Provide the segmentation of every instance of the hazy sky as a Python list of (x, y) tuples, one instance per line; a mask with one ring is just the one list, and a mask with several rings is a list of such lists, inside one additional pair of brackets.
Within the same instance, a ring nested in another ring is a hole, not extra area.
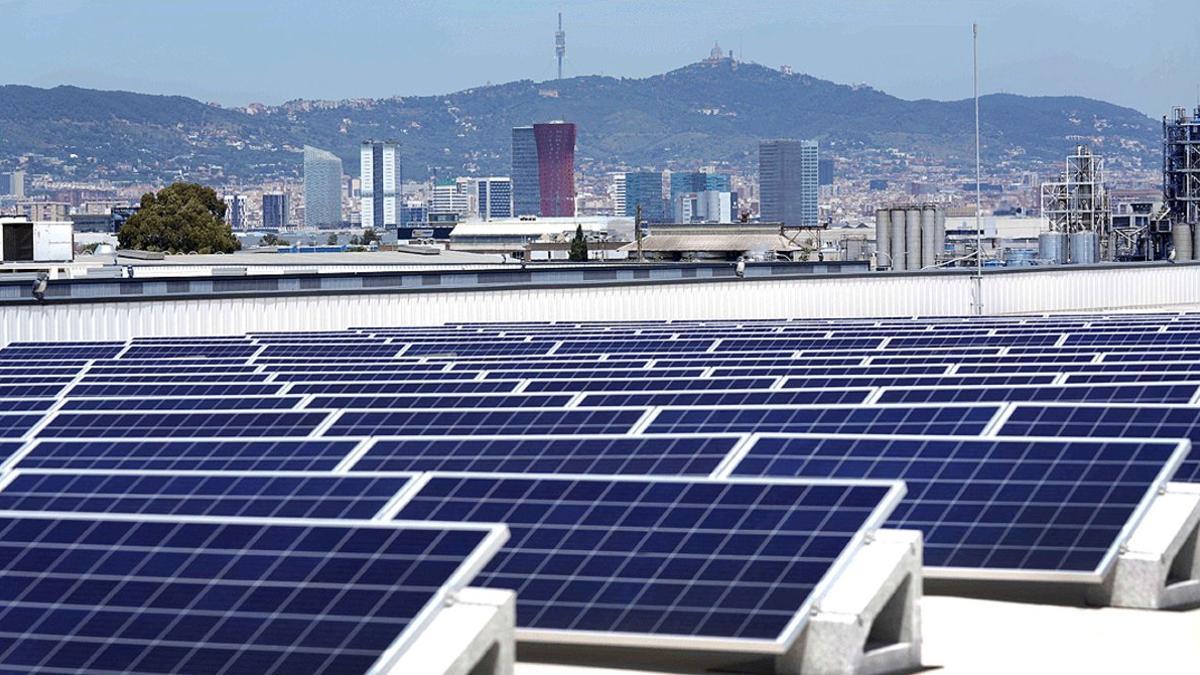
[(1176, 104), (1196, 105), (1200, 80), (1200, 19), (1193, 0), (827, 0), (647, 1), (617, 0), (424, 0), (420, 1), (308, 0), (0, 0), (0, 82), (52, 86), (59, 84), (186, 95), (233, 106), (255, 101), (272, 104), (295, 98), (338, 98), (444, 93), (491, 82), (553, 78), (555, 13), (562, 10), (567, 38), (566, 73), (642, 77), (673, 69), (705, 57), (715, 41), (744, 59), (846, 83), (866, 83), (903, 98), (963, 99), (971, 94), (970, 23), (980, 22), (981, 91), (1089, 96), (1136, 108), (1156, 118)]

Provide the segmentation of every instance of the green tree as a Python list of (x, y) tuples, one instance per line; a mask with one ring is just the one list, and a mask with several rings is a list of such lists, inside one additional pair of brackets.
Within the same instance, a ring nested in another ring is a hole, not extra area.
[(375, 232), (373, 228), (366, 228), (363, 233), (362, 237), (360, 239), (360, 243), (365, 246), (374, 241), (381, 241), (381, 237)]
[(267, 233), (260, 239), (260, 244), (264, 246), (289, 246), (290, 242), (280, 237), (274, 233)]
[(581, 223), (577, 228), (575, 235), (571, 242), (569, 252), (570, 261), (583, 262), (588, 260), (588, 246), (582, 230)]
[(338, 235), (335, 233), (331, 233), (327, 239), (327, 245), (333, 246), (338, 244)]
[(127, 220), (118, 233), (120, 248), (177, 253), (229, 253), (240, 249), (240, 242), (233, 236), (230, 226), (223, 221), (226, 206), (213, 189), (195, 183), (175, 183), (155, 193), (147, 193), (142, 196), (138, 212)]

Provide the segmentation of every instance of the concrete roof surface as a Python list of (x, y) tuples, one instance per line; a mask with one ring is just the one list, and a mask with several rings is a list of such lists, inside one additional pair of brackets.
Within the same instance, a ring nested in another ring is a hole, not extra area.
[[(922, 600), (923, 654), (924, 672), (951, 675), (1031, 675), (1077, 673), (1092, 675), (1128, 675), (1140, 673), (1200, 673), (1200, 608), (1182, 612), (1052, 606), (929, 595)], [(576, 667), (518, 662), (514, 675), (662, 675), (643, 671)]]
[[(122, 257), (119, 262), (123, 265), (143, 266), (164, 265), (234, 266), (257, 265), (286, 265), (295, 266), (344, 264), (348, 265), (423, 264), (489, 264), (501, 262), (501, 255), (481, 254), (457, 251), (441, 250), (439, 254), (429, 255), (396, 251), (315, 253), (261, 253), (241, 252), (229, 254), (187, 255), (168, 255), (160, 260), (150, 260)], [(112, 256), (77, 256), (76, 262), (98, 262), (111, 263)]]

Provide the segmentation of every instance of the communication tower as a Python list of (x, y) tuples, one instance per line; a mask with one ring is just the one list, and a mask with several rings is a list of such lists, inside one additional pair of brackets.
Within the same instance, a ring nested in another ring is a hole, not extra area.
[(557, 77), (560, 81), (563, 76), (563, 59), (565, 55), (565, 33), (562, 26), (562, 15), (560, 11), (558, 14), (558, 29), (555, 34), (555, 48), (557, 59)]

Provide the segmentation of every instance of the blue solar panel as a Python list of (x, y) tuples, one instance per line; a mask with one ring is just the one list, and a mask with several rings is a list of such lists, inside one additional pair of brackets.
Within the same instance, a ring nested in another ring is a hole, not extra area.
[(904, 479), (908, 489), (904, 500), (889, 520), (888, 527), (918, 529), (924, 533), (924, 561), (927, 566), (1011, 572), (1063, 572), (1101, 574), (1128, 532), (1129, 521), (1165, 481), (1184, 451), (1178, 442), (1140, 442), (1031, 439), (860, 438), (790, 438), (762, 436), (732, 469), (733, 475), (853, 479)]
[(514, 355), (547, 354), (555, 343), (551, 341), (533, 342), (507, 342), (502, 339), (491, 339), (467, 342), (460, 341), (413, 343), (404, 351), (404, 356), (416, 356), (453, 354), (461, 356), (484, 355)]
[(947, 363), (936, 365), (892, 366), (834, 366), (830, 367), (818, 366), (747, 368), (715, 368), (712, 373), (712, 377), (729, 376), (797, 376), (871, 376), (943, 374), (947, 369)]
[(656, 368), (619, 369), (607, 371), (594, 369), (554, 370), (527, 369), (511, 370), (487, 369), (487, 379), (592, 379), (600, 377), (609, 378), (698, 378), (704, 374), (705, 368)]
[(395, 356), (403, 346), (399, 344), (388, 344), (380, 342), (370, 342), (365, 340), (359, 343), (351, 344), (312, 344), (290, 345), (272, 345), (265, 347), (257, 359), (266, 359), (282, 357), (359, 358), (387, 358)]
[(35, 425), (41, 420), (41, 415), (35, 414), (5, 413), (7, 414), (0, 414), (0, 438), (5, 438), (10, 439), (22, 437)]
[(0, 593), (4, 624), (0, 668), (6, 672), (269, 673), (361, 673), (371, 670), (388, 650), (404, 649), (443, 601), (495, 547), (504, 532), (496, 528), (454, 529), (429, 525), (318, 521), (303, 523), (241, 519), (229, 522), (173, 518), (12, 513), (0, 516)]
[(24, 443), (19, 441), (0, 441), (0, 466), (2, 466), (19, 450), (23, 447)]
[(68, 397), (107, 397), (111, 398), (130, 397), (195, 396), (261, 396), (279, 393), (282, 385), (265, 383), (257, 384), (239, 383), (157, 384), (141, 383), (137, 384), (80, 384), (72, 387), (68, 393)]
[(517, 626), (528, 630), (576, 633), (576, 639), (612, 644), (616, 632), (623, 642), (641, 637), (647, 645), (664, 636), (721, 640), (777, 645), (799, 628), (819, 582), (837, 568), (838, 558), (861, 541), (863, 530), (884, 516), (901, 490), (899, 483), (872, 484), (735, 482), (658, 478), (511, 477), (478, 475), (433, 475), (400, 511), (398, 517), (459, 522), (505, 522), (513, 538), (472, 584), (517, 591)]
[(265, 382), (270, 375), (266, 373), (134, 373), (116, 375), (103, 373), (99, 374), (88, 374), (79, 379), (81, 384), (144, 383), (258, 383)]
[(1049, 402), (1057, 401), (1100, 402), (1136, 402), (1187, 403), (1196, 393), (1198, 384), (1130, 384), (1128, 385), (997, 387), (980, 388), (972, 387), (908, 389), (885, 389), (877, 401), (881, 403), (911, 403), (1036, 401)]
[(998, 432), (1005, 435), (1030, 435), (1127, 438), (1188, 439), (1193, 442), (1193, 449), (1181, 464), (1173, 479), (1178, 481), (1200, 483), (1200, 408), (1188, 406), (1146, 405), (1126, 405), (1109, 407), (1084, 405), (1072, 406), (1048, 406), (1016, 405)]
[(905, 375), (841, 377), (836, 376), (794, 377), (786, 379), (782, 388), (849, 387), (859, 386), (874, 387), (899, 386), (908, 387), (933, 386), (966, 386), (973, 385), (982, 386), (1015, 385), (1050, 384), (1055, 380), (1056, 375), (1041, 375), (960, 376), (956, 375), (917, 376)]
[(296, 372), (274, 373), (274, 382), (287, 382), (325, 384), (339, 382), (393, 382), (426, 383), (436, 381), (459, 381), (468, 380), (474, 377), (479, 373), (464, 371), (454, 372), (420, 373), (382, 373), (378, 372), (314, 373)]
[(219, 358), (247, 358), (252, 356), (260, 349), (259, 345), (240, 343), (242, 344), (202, 345), (135, 345), (131, 347), (122, 355), (122, 359), (162, 359), (208, 357)]
[(79, 398), (66, 400), (60, 409), (64, 411), (100, 410), (123, 411), (148, 410), (279, 410), (296, 408), (304, 399), (300, 396), (253, 396), (251, 397), (182, 397), (141, 399), (143, 398)]
[[(57, 362), (66, 361), (81, 361), (110, 358), (114, 357), (124, 349), (124, 343), (83, 343), (77, 344), (39, 343), (31, 346), (7, 346), (0, 349), (0, 361), (8, 362), (52, 360)], [(59, 367), (64, 363), (54, 363)]]
[(1200, 372), (1191, 372), (1184, 370), (1176, 370), (1169, 372), (1119, 372), (1097, 373), (1079, 373), (1068, 375), (1063, 382), (1067, 384), (1092, 384), (1115, 383), (1148, 382), (1184, 382), (1200, 380)]
[(644, 433), (751, 433), (756, 432), (866, 434), (872, 433), (942, 435), (975, 435), (982, 433), (1000, 408), (993, 405), (974, 406), (870, 407), (718, 408), (667, 408), (660, 411), (644, 429)]
[(1194, 345), (1200, 343), (1200, 332), (1161, 332), (1144, 330), (1139, 332), (1074, 334), (1069, 336), (1064, 345), (1152, 345), (1175, 344)]
[(634, 379), (551, 379), (530, 381), (523, 391), (530, 392), (587, 392), (610, 391), (686, 391), (716, 389), (736, 390), (741, 389), (767, 389), (776, 382), (776, 378), (708, 378), (698, 379), (668, 378), (654, 378), (647, 377)]
[(306, 436), (325, 420), (327, 412), (298, 412), (272, 411), (251, 413), (189, 412), (126, 413), (100, 412), (79, 413), (65, 412), (57, 414), (37, 435), (41, 438), (107, 438), (188, 437), (193, 438), (283, 436)]
[(588, 353), (592, 354), (666, 353), (689, 352), (704, 352), (712, 345), (714, 339), (691, 340), (687, 339), (672, 340), (664, 339), (640, 339), (633, 337), (618, 339), (592, 340), (564, 340), (554, 354)]
[(317, 439), (295, 440), (202, 440), (115, 440), (71, 441), (39, 440), (17, 464), (17, 468), (40, 469), (100, 470), (299, 471), (331, 471), (357, 447), (358, 441)]
[(235, 517), (366, 519), (375, 518), (410, 481), (410, 476), (390, 476), (266, 473), (195, 473), (97, 472), (69, 473), (20, 470), (0, 491), (0, 510), (144, 514)]
[(362, 457), (350, 467), (350, 471), (460, 471), (514, 473), (556, 473), (630, 475), (707, 476), (717, 469), (743, 437), (736, 435), (721, 436), (681, 436), (651, 437), (629, 436), (587, 436), (548, 438), (532, 437), (476, 437), (446, 438), (380, 439), (370, 446)]
[(308, 407), (315, 409), (346, 409), (350, 408), (371, 409), (377, 408), (392, 409), (426, 409), (528, 407), (561, 407), (572, 401), (573, 395), (529, 394), (437, 395), (374, 395), (320, 395), (313, 398)]
[(723, 339), (715, 349), (715, 353), (736, 352), (761, 352), (782, 351), (787, 352), (808, 349), (839, 349), (874, 348), (880, 345), (882, 338), (788, 338), (751, 338), (747, 339), (733, 338)]
[(302, 383), (293, 384), (289, 392), (295, 394), (409, 394), (434, 393), (497, 393), (508, 392), (515, 388), (519, 382), (515, 380), (488, 381), (380, 382), (348, 382)]
[(741, 391), (725, 392), (719, 391), (648, 393), (614, 393), (585, 395), (579, 403), (579, 407), (612, 406), (709, 406), (766, 405), (827, 404), (863, 403), (873, 390), (861, 389), (813, 389), (782, 391)]
[(326, 433), (330, 436), (419, 435), (511, 434), (587, 434), (626, 433), (644, 415), (645, 409), (494, 409), (488, 410), (465, 409), (444, 411), (406, 411), (388, 412), (366, 411), (347, 411), (341, 414)]
[(50, 398), (20, 398), (16, 399), (0, 399), (0, 412), (42, 411), (47, 410), (55, 404), (58, 400)]

